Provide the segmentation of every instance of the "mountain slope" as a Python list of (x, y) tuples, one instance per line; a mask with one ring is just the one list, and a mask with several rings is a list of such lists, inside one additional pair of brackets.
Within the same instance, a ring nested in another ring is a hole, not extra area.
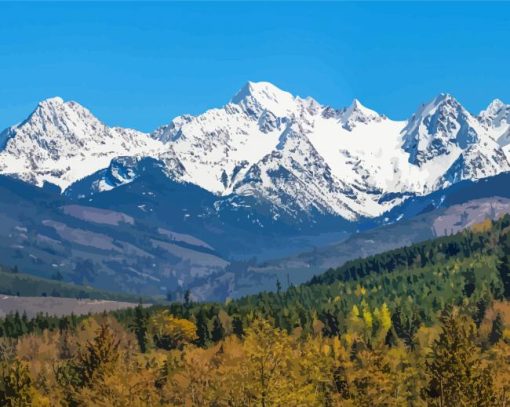
[[(165, 295), (168, 290), (174, 290), (186, 285), (196, 278), (223, 270), (229, 263), (209, 244), (190, 234), (178, 233), (162, 224), (155, 224), (141, 216), (135, 217), (123, 212), (120, 204), (114, 209), (97, 207), (87, 200), (80, 202), (71, 201), (54, 190), (38, 188), (0, 175), (0, 258), (7, 267), (17, 266), (27, 273), (48, 279), (57, 272), (63, 277), (63, 281), (110, 291), (121, 291), (144, 295)], [(136, 208), (139, 213), (145, 213), (142, 209)]]

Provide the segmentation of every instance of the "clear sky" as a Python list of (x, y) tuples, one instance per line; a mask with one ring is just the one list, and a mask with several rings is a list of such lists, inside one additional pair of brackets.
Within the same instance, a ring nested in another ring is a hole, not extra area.
[(78, 101), (109, 125), (120, 125), (149, 131), (182, 113), (197, 114), (209, 108), (224, 105), (246, 81), (268, 81), (299, 96), (312, 96), (320, 102), (337, 107), (348, 105), (355, 96), (367, 106), (396, 119), (406, 118), (423, 102), (428, 101), (440, 92), (452, 93), (470, 110), (477, 112), (496, 97), (510, 104), (510, 3), (329, 3), (72, 3), (0, 3), (0, 127), (4, 128), (24, 119), (41, 99), (57, 96)]

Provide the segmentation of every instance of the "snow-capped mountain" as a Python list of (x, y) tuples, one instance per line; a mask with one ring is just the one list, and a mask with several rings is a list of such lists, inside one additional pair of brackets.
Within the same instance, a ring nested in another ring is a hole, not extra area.
[(107, 167), (113, 158), (124, 155), (138, 156), (143, 155), (150, 155), (162, 147), (159, 142), (138, 131), (114, 127), (110, 128), (101, 122), (88, 110), (75, 102), (65, 102), (59, 97), (43, 100), (31, 115), (22, 123), (7, 129), (0, 136), (3, 146), (0, 155), (0, 173), (12, 174), (21, 179), (40, 186), (46, 181), (55, 184), (64, 189), (76, 181), (92, 173)]
[(454, 98), (448, 94), (441, 94), (430, 103), (423, 106), (409, 121), (403, 131), (404, 149), (409, 155), (409, 162), (419, 167), (428, 167), (432, 173), (441, 174), (436, 184), (426, 186), (426, 193), (465, 179), (478, 179), (487, 177), (510, 170), (510, 166), (503, 151), (495, 140), (491, 133), (493, 123), (487, 123), (483, 125), (481, 121), (473, 116)]
[(348, 220), (378, 216), (411, 196), (429, 193), (465, 179), (480, 179), (510, 170), (509, 106), (497, 100), (477, 116), (472, 116), (452, 95), (442, 94), (423, 106), (407, 121), (396, 121), (365, 107), (356, 99), (349, 107), (337, 109), (322, 105), (313, 99), (296, 97), (266, 82), (249, 82), (223, 107), (209, 110), (198, 116), (182, 115), (149, 134), (126, 129), (107, 127), (82, 106), (56, 98), (43, 101), (26, 121), (0, 134), (0, 173), (10, 174), (37, 185), (46, 181), (59, 185), (63, 190), (84, 177), (91, 182), (80, 182), (80, 194), (104, 192), (126, 184), (139, 177), (141, 156), (157, 159), (170, 180), (198, 186), (218, 197), (218, 207), (261, 204), (269, 208), (275, 221), (283, 214), (289, 217), (310, 219), (317, 214), (338, 216)]
[(481, 127), (478, 121), (465, 110), (456, 99), (447, 94), (441, 94), (431, 102), (421, 107), (409, 121), (403, 131), (404, 135), (404, 150), (409, 153), (409, 162), (419, 166), (437, 158), (452, 155), (467, 148), (480, 141)]
[(500, 99), (495, 99), (486, 109), (480, 112), (478, 119), (482, 125), (500, 145), (504, 148), (507, 155), (510, 148), (510, 105), (504, 104)]

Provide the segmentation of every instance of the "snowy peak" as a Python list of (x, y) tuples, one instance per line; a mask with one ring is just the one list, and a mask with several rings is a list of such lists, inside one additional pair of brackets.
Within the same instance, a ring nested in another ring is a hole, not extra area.
[(419, 166), (438, 157), (454, 153), (458, 149), (466, 149), (471, 145), (480, 141), (481, 128), (477, 120), (451, 95), (446, 93), (442, 93), (429, 103), (422, 106), (411, 118), (403, 131), (403, 149), (409, 153), (409, 162)]
[(480, 121), (485, 127), (490, 128), (498, 128), (510, 124), (510, 105), (505, 104), (500, 99), (496, 99), (490, 103), (486, 109), (481, 111), (478, 117)]
[(175, 119), (171, 123), (156, 130), (151, 136), (156, 140), (160, 141), (173, 148), (186, 170), (184, 180), (195, 184), (211, 192), (221, 195), (230, 193), (235, 182), (242, 177), (249, 167), (274, 150), (278, 144), (280, 135), (301, 109), (313, 108), (311, 100), (303, 101), (267, 82), (248, 82), (232, 99), (230, 103), (221, 108), (209, 110), (199, 116), (181, 116)]
[(51, 108), (56, 106), (60, 106), (64, 104), (64, 100), (60, 97), (57, 96), (49, 98), (43, 100), (38, 103), (38, 108), (43, 108), (41, 109), (47, 108)]
[(0, 154), (0, 173), (10, 174), (40, 186), (46, 181), (57, 185), (63, 189), (67, 188), (71, 183), (109, 165), (111, 159), (120, 155), (137, 155), (142, 152), (156, 150), (160, 144), (142, 133), (129, 129), (109, 128), (98, 119), (86, 108), (75, 102), (65, 102), (59, 97), (43, 100), (24, 122), (8, 129), (3, 137), (3, 148)]
[(436, 187), (438, 189), (446, 187), (463, 180), (472, 180), (485, 178), (497, 175), (502, 172), (506, 172), (510, 171), (510, 165), (503, 151), (494, 141), (489, 140), (482, 145), (478, 144), (474, 144), (460, 154), (457, 159), (443, 176)]
[(423, 168), (427, 168), (429, 172), (436, 172), (441, 176), (436, 184), (429, 190), (435, 190), (466, 179), (478, 179), (492, 176), (510, 169), (507, 157), (504, 152), (491, 136), (478, 119), (472, 115), (452, 96), (448, 94), (440, 94), (431, 102), (421, 107), (408, 123), (403, 132), (404, 150), (409, 153), (409, 162)]
[(505, 104), (500, 99), (495, 99), (486, 109), (480, 112), (478, 119), (483, 127), (486, 129), (493, 139), (497, 140), (500, 145), (504, 147), (510, 145), (510, 105)]
[(362, 105), (358, 99), (354, 99), (351, 105), (343, 110), (340, 115), (340, 119), (347, 130), (351, 130), (359, 124), (367, 124), (374, 121), (378, 122), (385, 118), (378, 113)]
[(296, 98), (291, 94), (278, 88), (269, 82), (248, 82), (244, 87), (240, 89), (236, 95), (231, 99), (231, 103), (239, 105), (249, 114), (258, 117), (264, 112), (268, 111), (279, 117), (284, 117), (295, 113), (297, 105)]
[(276, 149), (251, 166), (241, 179), (234, 185), (233, 190), (236, 197), (248, 197), (255, 196), (265, 202), (270, 202), (273, 206), (275, 219), (281, 216), (290, 216), (301, 222), (314, 213), (339, 215), (345, 219), (354, 220), (359, 213), (355, 204), (356, 196), (352, 188), (332, 175), (331, 169), (307, 137), (306, 131), (300, 124), (293, 122), (288, 125), (281, 135)]
[(503, 111), (508, 109), (510, 106), (506, 104), (499, 99), (494, 99), (488, 106), (486, 109), (481, 111), (479, 115), (480, 119), (493, 119), (499, 116)]
[(106, 132), (106, 127), (84, 107), (74, 102), (64, 102), (60, 97), (54, 97), (40, 102), (35, 109), (24, 122), (9, 129), (10, 136), (4, 147), (4, 152), (13, 154), (19, 157), (26, 155), (25, 147), (34, 150), (36, 156), (32, 157), (35, 161), (38, 155), (42, 154), (51, 160), (57, 160), (66, 153), (84, 146), (89, 135), (93, 134), (96, 138), (101, 136)]
[(53, 97), (40, 102), (37, 107), (27, 119), (17, 129), (22, 129), (31, 130), (33, 139), (47, 139), (52, 136), (61, 135), (68, 137), (81, 138), (86, 132), (93, 131), (103, 131), (105, 126), (87, 109), (75, 102), (64, 102), (62, 98), (58, 97)]

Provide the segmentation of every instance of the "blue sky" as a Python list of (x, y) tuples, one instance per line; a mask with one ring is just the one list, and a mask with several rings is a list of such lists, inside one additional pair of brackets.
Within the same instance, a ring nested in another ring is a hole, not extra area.
[(454, 94), (468, 109), (477, 112), (496, 97), (510, 104), (510, 3), (381, 3), (231, 3), (0, 3), (0, 127), (4, 128), (24, 119), (39, 100), (56, 95), (82, 103), (106, 123), (150, 130), (183, 113), (196, 113), (225, 104), (245, 82), (265, 80), (301, 96), (312, 96), (322, 103), (341, 108), (357, 97), (367, 106), (396, 119), (406, 118), (421, 104), (443, 91)]

